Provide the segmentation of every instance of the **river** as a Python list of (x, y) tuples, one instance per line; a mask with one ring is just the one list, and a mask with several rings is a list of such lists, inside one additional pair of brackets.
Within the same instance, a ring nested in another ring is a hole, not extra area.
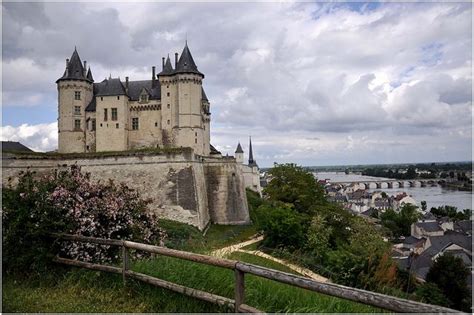
[[(413, 197), (421, 208), (421, 201), (427, 201), (427, 208), (436, 207), (447, 205), (458, 207), (458, 210), (468, 209), (472, 209), (472, 192), (466, 191), (462, 191), (444, 188), (440, 186), (430, 187), (405, 187), (403, 188), (384, 188), (380, 189), (370, 188), (369, 191), (381, 190), (386, 192), (389, 195), (396, 195), (401, 192), (405, 192)], [(355, 174), (346, 174), (343, 172), (317, 172), (319, 173), (314, 173), (318, 180), (329, 179), (332, 183), (352, 181), (391, 180), (386, 178), (373, 177)]]

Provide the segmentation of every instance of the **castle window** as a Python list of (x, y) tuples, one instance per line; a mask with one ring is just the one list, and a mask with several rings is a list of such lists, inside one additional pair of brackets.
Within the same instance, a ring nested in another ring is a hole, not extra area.
[(169, 97), (170, 96), (170, 92), (167, 92), (167, 96)]
[(169, 88), (169, 85), (167, 85), (167, 88)]
[(107, 121), (108, 119), (108, 112), (106, 107), (104, 110), (104, 121)]
[(155, 123), (155, 127), (158, 127), (158, 123), (156, 121)]
[(103, 101), (103, 97), (99, 98), (102, 100), (100, 101)]
[(116, 123), (116, 127), (118, 130), (119, 126), (119, 123)]
[(170, 125), (170, 120), (167, 120), (167, 124)]
[(161, 105), (162, 104), (158, 105), (158, 110), (161, 110)]
[(195, 142), (197, 145), (197, 138), (195, 138)]
[(95, 131), (96, 129), (96, 121), (97, 120), (93, 119), (91, 121), (91, 127), (92, 131)]
[(170, 109), (170, 104), (167, 104), (167, 108)]
[(81, 92), (79, 91), (75, 91), (75, 100), (81, 100)]
[(120, 100), (120, 96), (117, 96), (117, 100)]
[(79, 106), (74, 106), (74, 114), (76, 115), (80, 115), (81, 113), (81, 107)]
[(80, 130), (81, 128), (81, 120), (77, 119), (74, 121), (74, 130)]
[(139, 128), (139, 119), (137, 118), (132, 118), (132, 130), (138, 130)]
[(111, 111), (111, 115), (112, 121), (117, 121), (118, 117), (117, 112), (117, 108), (112, 108)]
[(148, 98), (146, 94), (144, 94), (140, 96), (140, 101), (143, 102), (147, 102), (148, 100)]
[(197, 132), (195, 132), (195, 137), (197, 137)]

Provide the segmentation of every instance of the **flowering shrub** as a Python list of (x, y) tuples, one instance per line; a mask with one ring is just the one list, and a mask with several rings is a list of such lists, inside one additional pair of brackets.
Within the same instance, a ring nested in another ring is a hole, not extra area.
[(141, 199), (137, 192), (123, 184), (93, 182), (88, 173), (82, 173), (78, 166), (72, 166), (69, 170), (55, 171), (42, 177), (35, 177), (33, 172), (27, 171), (21, 175), (17, 186), (3, 189), (3, 261), (7, 268), (37, 269), (41, 266), (47, 265), (48, 259), (59, 252), (69, 257), (86, 261), (103, 262), (112, 262), (119, 257), (119, 248), (93, 244), (70, 242), (53, 243), (48, 233), (57, 232), (102, 238), (126, 239), (149, 243), (162, 243), (164, 234), (157, 224), (158, 220), (147, 208), (150, 200)]

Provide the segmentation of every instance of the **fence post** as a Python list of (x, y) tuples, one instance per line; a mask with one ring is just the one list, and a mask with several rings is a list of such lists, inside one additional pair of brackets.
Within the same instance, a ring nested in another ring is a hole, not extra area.
[(126, 272), (129, 268), (129, 252), (128, 247), (127, 249), (123, 243), (122, 245), (122, 255), (123, 261), (122, 266), (122, 270), (123, 282), (125, 286), (126, 284)]
[(239, 312), (239, 309), (240, 305), (244, 303), (245, 293), (245, 280), (244, 278), (245, 274), (244, 272), (237, 269), (235, 269), (235, 313)]

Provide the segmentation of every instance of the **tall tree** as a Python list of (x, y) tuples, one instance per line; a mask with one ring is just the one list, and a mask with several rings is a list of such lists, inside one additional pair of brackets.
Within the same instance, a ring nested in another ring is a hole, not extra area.
[(467, 312), (470, 311), (471, 303), (471, 296), (470, 291), (467, 285), (467, 280), (470, 273), (469, 268), (466, 267), (462, 259), (446, 253), (438, 257), (430, 269), (426, 278), (427, 282), (431, 282), (437, 285), (443, 293), (448, 299), (451, 307)]

